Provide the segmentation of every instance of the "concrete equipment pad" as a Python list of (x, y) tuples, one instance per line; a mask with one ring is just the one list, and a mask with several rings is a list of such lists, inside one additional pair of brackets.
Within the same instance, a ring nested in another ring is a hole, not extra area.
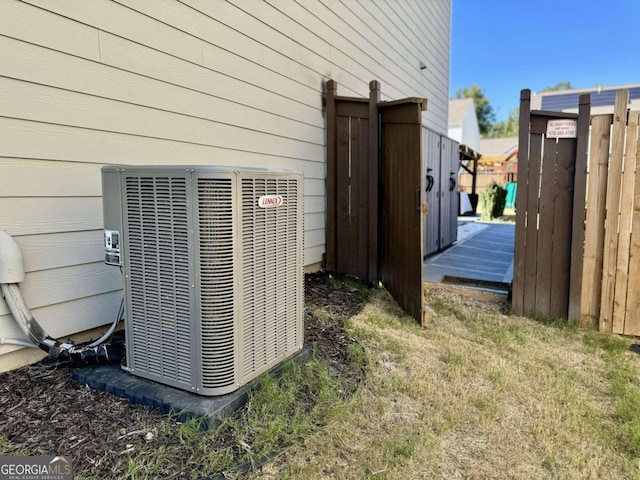
[[(249, 393), (260, 384), (263, 375), (232, 393), (225, 395), (212, 397), (202, 396), (144, 379), (123, 371), (119, 365), (99, 365), (101, 366), (84, 367), (74, 371), (73, 378), (77, 381), (85, 384), (94, 389), (107, 391), (121, 398), (125, 398), (134, 403), (158, 408), (164, 413), (175, 415), (176, 419), (183, 422), (191, 418), (202, 418), (202, 429), (208, 429), (218, 427), (220, 417), (230, 414), (245, 404)], [(311, 355), (311, 348), (307, 346), (288, 360), (303, 362), (309, 359)], [(277, 375), (283, 368), (285, 361), (268, 372), (273, 375)]]

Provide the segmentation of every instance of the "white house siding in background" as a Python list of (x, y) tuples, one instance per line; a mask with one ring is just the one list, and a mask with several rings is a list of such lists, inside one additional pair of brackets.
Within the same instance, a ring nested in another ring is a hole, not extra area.
[[(61, 337), (111, 322), (122, 296), (118, 270), (102, 263), (102, 219), (100, 167), (105, 164), (211, 164), (302, 169), (305, 176), (305, 265), (318, 266), (325, 248), (325, 120), (321, 95), (327, 78), (338, 81), (340, 95), (367, 96), (369, 80), (380, 80), (383, 100), (419, 96), (429, 99), (424, 124), (443, 134), (447, 129), (450, 17), (450, 0), (226, 0), (118, 0), (1, 0), (0, 5), (0, 226), (16, 238), (24, 253), (27, 276), (22, 288), (26, 301), (48, 333)], [(0, 302), (0, 337), (23, 338), (4, 302)], [(16, 349), (0, 345), (0, 356)]]
[(475, 151), (478, 151), (480, 144), (480, 133), (476, 114), (473, 99), (467, 98), (462, 99), (453, 99), (449, 101), (449, 109), (448, 132), (449, 137), (471, 148)]

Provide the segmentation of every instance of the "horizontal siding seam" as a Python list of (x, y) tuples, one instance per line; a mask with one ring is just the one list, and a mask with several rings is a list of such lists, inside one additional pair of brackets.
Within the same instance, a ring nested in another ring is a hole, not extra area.
[[(60, 15), (50, 11), (45, 8), (35, 4), (26, 2), (22, 0), (17, 0), (24, 6), (45, 12), (48, 14), (57, 16), (63, 18), (68, 21), (72, 23), (82, 23), (63, 15)], [(98, 51), (98, 58), (100, 57), (99, 50), (99, 29), (88, 25), (84, 25), (96, 33), (96, 44)], [(14, 37), (7, 36), (1, 33), (0, 32), (0, 36), (3, 36), (7, 38), (12, 38)], [(85, 57), (79, 57), (82, 58), (89, 58), (95, 61), (95, 58)]]
[[(0, 160), (4, 159), (21, 160), (28, 160), (48, 162), (57, 162), (70, 164), (93, 165), (104, 165), (104, 162), (98, 162), (80, 161), (42, 157), (17, 156), (5, 155), (0, 155)], [(318, 177), (305, 174), (305, 180), (327, 181), (325, 176)], [(303, 163), (307, 162), (315, 164), (324, 163), (324, 161), (320, 162), (312, 160), (308, 160), (296, 158), (294, 159)], [(268, 154), (259, 154), (267, 157), (282, 158), (290, 158), (288, 157), (280, 157), (276, 155)], [(112, 162), (108, 164), (120, 165), (122, 163), (116, 163)], [(23, 119), (17, 119), (20, 121), (30, 121)], [(13, 198), (13, 195), (5, 198)], [(41, 124), (45, 122), (37, 122)], [(147, 163), (143, 165), (151, 165)], [(222, 148), (220, 147), (212, 147), (215, 148)], [(69, 128), (75, 128), (74, 126)], [(172, 139), (167, 141), (173, 141)], [(29, 196), (24, 198), (30, 198)], [(59, 198), (58, 196), (53, 198)]]
[(63, 163), (71, 165), (78, 165), (93, 166), (97, 164), (94, 162), (66, 160), (64, 159), (42, 158), (37, 158), (22, 156), (14, 156), (0, 155), (0, 161), (5, 159), (16, 160), (27, 160), (38, 161), (59, 163)]
[[(386, 31), (389, 36), (394, 39), (396, 43), (404, 47), (407, 53), (409, 53), (415, 60), (419, 61), (423, 58), (418, 54), (421, 50), (420, 48), (416, 48), (411, 41), (410, 43), (414, 48), (412, 49), (406, 42), (402, 42), (387, 26), (377, 19), (381, 17), (386, 18), (378, 5), (378, 4), (372, 2), (364, 3), (359, 0), (356, 1), (363, 11), (367, 12), (368, 16), (372, 18), (382, 29)], [(377, 15), (370, 10), (370, 6), (374, 6), (382, 15)], [(448, 60), (447, 57), (444, 55), (440, 58), (445, 64)], [(394, 48), (397, 53), (404, 56), (406, 52), (400, 52)], [(425, 15), (424, 18), (431, 18)]]
[[(438, 38), (435, 35), (431, 40), (419, 34), (419, 26), (412, 22), (413, 28), (407, 21), (408, 18), (412, 19), (417, 14), (411, 15), (407, 15), (408, 12), (402, 7), (402, 2), (398, 2), (399, 9), (405, 14), (400, 16), (396, 10), (394, 10), (399, 22), (407, 28), (401, 28), (403, 27), (392, 20), (391, 21), (398, 31), (402, 32), (407, 40), (419, 51), (425, 50), (429, 51), (429, 48), (437, 47), (439, 45), (446, 44), (446, 40), (442, 37)], [(429, 15), (423, 14), (423, 18), (427, 19), (432, 26), (431, 18), (438, 18), (438, 15)], [(430, 29), (425, 27), (424, 30), (428, 33), (435, 31), (440, 33), (437, 28)], [(446, 57), (442, 55), (441, 59), (445, 62), (447, 61)], [(440, 52), (440, 50), (436, 48), (436, 52)], [(405, 32), (407, 31), (411, 34), (409, 35)]]
[[(104, 292), (100, 292), (88, 295), (84, 295), (79, 297), (75, 297), (71, 299), (40, 305), (36, 307), (32, 307), (27, 304), (27, 307), (34, 310), (54, 306), (63, 305), (63, 304), (95, 297), (123, 291), (123, 288), (118, 289), (108, 290)], [(1, 314), (0, 312), (0, 317), (8, 314)]]
[[(228, 49), (222, 47), (194, 34), (174, 26), (138, 10), (117, 0), (114, 0), (121, 6), (148, 18), (156, 22), (160, 23), (202, 42), (225, 51), (235, 56), (243, 59), (259, 67), (272, 72), (278, 75), (288, 79), (316, 93), (316, 90), (308, 85), (293, 78), (281, 74), (281, 72), (277, 71)], [(203, 67), (221, 74), (244, 82), (260, 88), (263, 88), (251, 83), (209, 68), (204, 63), (204, 57), (202, 65), (158, 49), (154, 47), (137, 42), (133, 40), (103, 29), (86, 24), (82, 22), (77, 22), (97, 29), (118, 37), (174, 57)], [(189, 5), (181, 2), (184, 6), (192, 9), (233, 30), (248, 38), (252, 38), (245, 34), (211, 17)], [(275, 52), (280, 53), (274, 49), (254, 39), (251, 39)], [(310, 70), (314, 71), (306, 65), (296, 62), (300, 65)], [(308, 106), (318, 108), (313, 105)]]
[[(213, 144), (206, 144), (197, 142), (161, 137), (156, 137), (149, 135), (143, 135), (117, 131), (100, 129), (89, 127), (81, 127), (74, 125), (52, 122), (43, 121), (14, 117), (4, 116), (0, 115), (0, 119), (4, 119), (43, 124), (59, 126), (70, 128), (121, 135), (171, 142), (207, 147), (218, 148), (226, 150), (233, 151), (264, 155), (277, 158), (283, 158), (306, 161), (321, 164), (325, 163), (324, 158), (321, 160), (316, 160), (308, 158), (303, 158), (285, 155), (280, 155), (263, 151), (227, 147)], [(301, 140), (294, 140), (301, 142)]]
[[(383, 55), (387, 59), (408, 75), (415, 81), (419, 83), (423, 82), (423, 78), (419, 76), (414, 76), (405, 68), (393, 58), (380, 49), (365, 36), (361, 33), (348, 22), (343, 19), (340, 20), (366, 43)], [(343, 38), (351, 43), (357, 48), (364, 52), (362, 48), (351, 42), (337, 30), (312, 12), (309, 12), (313, 15), (320, 21)], [(320, 3), (322, 5), (328, 10), (333, 13), (336, 17), (340, 18), (336, 12), (328, 7), (325, 0)], [(369, 28), (370, 32), (376, 35), (384, 44), (384, 39), (377, 34), (374, 29)], [(343, 4), (343, 7), (354, 15), (354, 17), (358, 18), (347, 6)], [(308, 11), (304, 6), (300, 4), (301, 7)], [(384, 68), (388, 70), (384, 65), (380, 65)], [(396, 51), (390, 45), (389, 47)], [(367, 54), (372, 59), (371, 55)], [(380, 64), (376, 59), (375, 61)], [(298, 4), (300, 2), (296, 0)], [(365, 22), (361, 20), (362, 22), (366, 24)]]
[[(51, 232), (29, 233), (23, 234), (13, 235), (14, 238), (46, 236), (53, 235), (69, 233), (86, 233), (101, 232), (104, 230), (93, 228), (89, 228), (87, 229), (70, 231), (68, 232)], [(88, 262), (91, 263), (97, 263), (95, 262)], [(55, 268), (60, 268), (59, 266)], [(47, 269), (42, 269), (45, 270)]]
[[(302, 103), (300, 101), (261, 87), (261, 86), (219, 71), (212, 69), (201, 63), (197, 63), (165, 51), (159, 49), (150, 45), (147, 45), (105, 29), (98, 27), (39, 6), (35, 6), (40, 9), (74, 22), (85, 26), (89, 28), (104, 32), (119, 38), (173, 57), (186, 62), (194, 64), (206, 69), (253, 86), (290, 100)], [(226, 51), (231, 54), (247, 61), (255, 65), (292, 81), (316, 93), (316, 90), (303, 82), (299, 82), (294, 78), (282, 75), (279, 71), (270, 68), (241, 55), (212, 43), (190, 33), (182, 30), (137, 10), (127, 5), (117, 2), (120, 7), (129, 9), (156, 22), (160, 23), (183, 33), (195, 39)], [(280, 53), (267, 45), (252, 39), (258, 43), (275, 52)], [(89, 60), (96, 61), (89, 58), (79, 56), (65, 52), (60, 52)], [(300, 65), (323, 76), (322, 74), (296, 61)], [(249, 38), (246, 34), (226, 25), (228, 27)], [(305, 104), (310, 107), (318, 109), (317, 105)], [(190, 5), (182, 4), (188, 7), (194, 9)], [(41, 46), (31, 42), (24, 42), (36, 45)], [(210, 18), (215, 21), (217, 20), (207, 15)], [(22, 41), (19, 38), (14, 40)], [(290, 60), (295, 62), (295, 60), (291, 59)], [(50, 50), (59, 51), (55, 49)], [(199, 12), (205, 15), (203, 12)]]
[[(0, 32), (0, 36), (9, 39), (42, 48), (65, 55), (91, 62), (110, 68), (153, 80), (180, 88), (227, 101), (240, 105), (309, 125), (314, 127), (323, 128), (311, 123), (301, 122), (297, 119), (277, 114), (269, 110), (259, 109), (253, 105), (245, 104), (227, 98), (214, 95), (210, 93), (206, 92), (151, 76), (138, 72), (85, 57), (32, 42), (5, 35)], [(223, 76), (277, 96), (305, 106), (312, 109), (323, 112), (324, 108), (319, 108), (317, 104), (306, 103), (294, 98), (285, 96), (280, 93), (264, 88), (260, 85), (252, 83), (242, 79), (191, 61), (161, 50), (141, 43), (105, 30), (99, 30), (108, 34), (134, 44), (150, 49), (178, 60), (186, 62)], [(251, 61), (252, 63), (275, 73), (279, 73), (264, 66)], [(304, 85), (312, 92), (321, 94), (307, 85)], [(73, 20), (90, 28), (95, 28), (90, 25)], [(234, 54), (235, 55), (250, 61), (244, 57)], [(294, 81), (291, 77), (284, 77)], [(50, 13), (58, 15), (54, 12)]]
[[(27, 271), (26, 274), (44, 272), (57, 270), (62, 268), (83, 266), (86, 265), (95, 265), (104, 264), (104, 260), (97, 260), (92, 261), (88, 261), (77, 263), (72, 263), (53, 267), (45, 268), (41, 268)], [(111, 265), (105, 265), (105, 269), (111, 267)], [(20, 236), (15, 236), (15, 238), (20, 238)], [(101, 229), (97, 231), (102, 231)], [(36, 236), (35, 234), (31, 236)], [(103, 245), (98, 245), (101, 247)]]
[[(262, 23), (269, 28), (277, 31), (288, 39), (327, 62), (331, 65), (350, 75), (355, 79), (367, 86), (371, 79), (365, 79), (337, 64), (330, 58), (325, 57), (307, 47), (293, 38), (275, 29), (270, 25), (258, 17), (238, 6), (234, 4), (234, 6), (249, 16)], [(356, 63), (362, 68), (375, 76), (375, 73), (370, 71), (357, 62)], [(331, 48), (335, 49), (344, 55), (350, 58), (333, 45), (329, 44)], [(328, 80), (328, 77), (320, 72), (316, 72), (324, 78)], [(400, 90), (395, 85), (391, 87)], [(406, 92), (401, 94), (407, 96)]]
[[(252, 40), (266, 48), (283, 56), (293, 62), (319, 75), (325, 79), (329, 79), (326, 75), (278, 51), (266, 44), (227, 24), (213, 17), (209, 14), (179, 0), (185, 6), (221, 24), (245, 37), (246, 37)], [(233, 4), (235, 8), (257, 20), (268, 27), (273, 29), (272, 27), (264, 22), (260, 19), (250, 14), (234, 4)], [(312, 51), (305, 46), (287, 36), (283, 32), (278, 32), (312, 53), (315, 54), (317, 53)], [(225, 50), (238, 56), (236, 53), (225, 49)], [(199, 37), (195, 36), (195, 38), (199, 38), (200, 40), (205, 41)], [(262, 65), (255, 63), (261, 67), (266, 68)], [(274, 70), (275, 74), (280, 72)], [(221, 48), (217, 45), (214, 46)]]
[[(373, 18), (377, 21), (380, 26), (399, 44), (405, 46), (407, 52), (411, 55), (418, 61), (422, 61), (421, 57), (416, 53), (421, 49), (416, 47), (410, 39), (409, 42), (413, 47), (413, 49), (410, 49), (406, 42), (402, 42), (387, 26), (377, 20), (380, 17), (387, 18), (384, 14), (376, 15), (360, 1), (358, 0), (358, 2), (363, 9)], [(382, 13), (378, 4), (374, 3), (366, 3), (366, 5), (374, 6)], [(440, 72), (442, 76), (449, 75), (443, 70), (445, 69), (440, 68), (441, 72)], [(436, 68), (439, 68), (441, 62), (436, 62)], [(390, 19), (388, 20), (397, 28), (394, 22)], [(400, 55), (404, 55), (404, 53), (398, 52)]]
[[(316, 15), (310, 11), (303, 5), (299, 4), (307, 13), (315, 18), (325, 26), (332, 30), (348, 43), (358, 50), (365, 56), (369, 58), (373, 62), (391, 75), (396, 76), (397, 79), (401, 83), (411, 91), (412, 89), (411, 85), (400, 76), (395, 75), (393, 71), (389, 70), (375, 58), (370, 55), (360, 47), (347, 39)], [(358, 65), (363, 69), (375, 76), (377, 74), (371, 70), (355, 58), (347, 53), (334, 43), (328, 44), (334, 49)], [(293, 22), (295, 22), (314, 36), (321, 39), (321, 37), (307, 26), (300, 23), (282, 10), (278, 8), (271, 3), (267, 1), (269, 5)], [(397, 82), (392, 82), (401, 93), (405, 96), (409, 96), (406, 91), (402, 91), (397, 85)], [(412, 78), (411, 74), (407, 75)]]
[(4, 195), (0, 191), (0, 198), (24, 199), (37, 198), (44, 198), (67, 199), (98, 199), (103, 197), (100, 195), (54, 195), (56, 196), (48, 195)]
[[(232, 127), (285, 139), (294, 140), (300, 142), (318, 146), (324, 146), (324, 143), (319, 143), (306, 140), (300, 138), (292, 137), (231, 123), (221, 121), (195, 115), (137, 103), (93, 94), (32, 81), (10, 76), (0, 74), (0, 78), (5, 78), (20, 82), (32, 84), (68, 92), (120, 103), (137, 107), (144, 109), (150, 109), (181, 116)], [(266, 111), (261, 111), (297, 122), (321, 130), (325, 130), (324, 128), (279, 115)], [(213, 96), (211, 97), (227, 100), (226, 98)], [(231, 103), (239, 104), (236, 101)]]
[[(437, 19), (448, 19), (447, 23), (443, 22), (438, 26), (444, 27), (448, 32), (450, 29), (450, 23), (449, 12), (445, 12), (440, 8), (443, 4), (439, 1), (432, 2), (433, 7), (439, 10), (440, 15), (431, 16), (423, 9), (424, 5), (420, 3), (416, 5), (409, 0), (405, 0), (405, 4), (408, 5), (411, 10), (415, 12), (415, 9), (410, 5), (414, 5), (420, 10), (420, 14), (426, 18), (430, 18), (435, 17), (437, 21)], [(439, 43), (445, 44), (449, 44), (451, 40), (448, 40), (446, 35), (443, 35), (441, 29), (435, 28), (434, 30), (436, 34), (439, 34), (437, 39)]]

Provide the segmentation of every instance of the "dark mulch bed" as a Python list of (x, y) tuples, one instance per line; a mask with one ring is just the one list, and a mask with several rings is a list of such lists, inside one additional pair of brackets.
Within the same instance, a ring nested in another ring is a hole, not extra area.
[[(105, 392), (93, 390), (71, 379), (72, 369), (45, 359), (39, 363), (9, 372), (0, 375), (0, 409), (3, 413), (3, 419), (0, 423), (0, 435), (9, 441), (4, 446), (0, 437), (0, 451), (14, 455), (50, 455), (63, 454), (72, 456), (75, 471), (101, 478), (123, 475), (127, 463), (125, 450), (135, 441), (144, 441), (145, 425), (153, 425), (165, 420), (165, 416), (155, 410), (134, 404)], [(327, 360), (335, 374), (344, 378), (344, 390), (348, 393), (354, 392), (363, 377), (363, 371), (351, 367), (347, 348), (354, 342), (344, 331), (343, 322), (361, 310), (366, 292), (366, 287), (350, 279), (325, 273), (315, 273), (305, 277), (305, 343), (313, 347), (317, 357)], [(167, 465), (167, 479), (178, 471), (179, 465)], [(164, 448), (160, 437), (153, 439), (154, 448)], [(165, 445), (174, 451), (176, 445)]]

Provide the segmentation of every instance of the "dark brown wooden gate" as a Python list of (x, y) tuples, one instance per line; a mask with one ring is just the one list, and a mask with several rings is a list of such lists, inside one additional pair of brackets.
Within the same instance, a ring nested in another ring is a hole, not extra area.
[(422, 324), (424, 323), (423, 312), (423, 214), (427, 210), (423, 208), (422, 199), (423, 184), (422, 177), (422, 112), (426, 107), (426, 101), (413, 98), (400, 101), (380, 104), (381, 116), (382, 158), (382, 191), (381, 200), (382, 222), (381, 279), (386, 288), (406, 312)]
[(337, 95), (337, 83), (331, 79), (327, 84), (327, 239), (326, 266), (328, 270), (349, 274), (374, 282), (379, 281), (378, 248), (378, 193), (379, 171), (378, 142), (378, 117), (377, 106), (380, 97), (378, 81), (370, 82), (370, 98), (341, 97)]
[[(516, 314), (568, 317), (571, 308), (571, 316), (579, 315), (584, 234), (587, 144), (589, 132), (589, 102), (581, 96), (579, 114), (530, 110), (530, 90), (523, 90), (521, 94), (518, 163), (518, 180), (516, 206), (516, 228), (512, 308)], [(563, 138), (562, 127), (549, 123), (558, 119), (576, 123), (571, 138)]]
[(426, 99), (412, 98), (389, 102), (380, 102), (379, 84), (376, 80), (370, 83), (370, 95), (368, 99), (337, 96), (337, 82), (329, 81), (327, 85), (327, 239), (325, 266), (329, 270), (348, 274), (374, 282), (381, 281), (403, 309), (419, 321), (423, 323), (422, 242), (422, 190), (421, 113), (426, 107)]

